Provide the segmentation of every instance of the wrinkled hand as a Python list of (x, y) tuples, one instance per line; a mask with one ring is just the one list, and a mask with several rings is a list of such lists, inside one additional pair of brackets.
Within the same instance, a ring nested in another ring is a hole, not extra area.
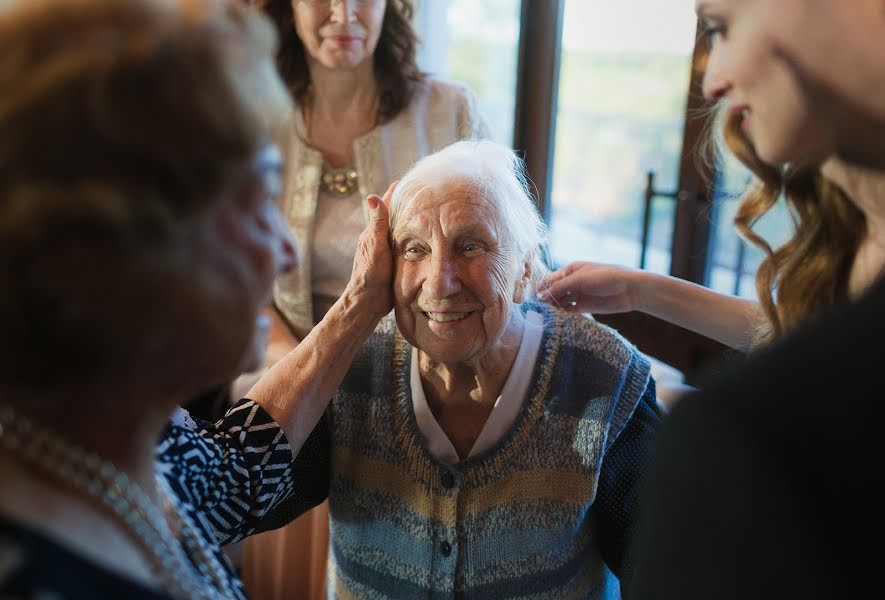
[(635, 294), (632, 277), (636, 270), (620, 266), (587, 262), (574, 262), (548, 275), (539, 285), (537, 291), (539, 300), (572, 312), (588, 312), (602, 314), (627, 312), (635, 310)]
[(393, 273), (393, 258), (389, 238), (389, 216), (388, 207), (397, 183), (395, 180), (389, 187), (383, 198), (371, 194), (367, 199), (369, 210), (369, 222), (359, 238), (351, 277), (345, 293), (349, 293), (365, 300), (372, 310), (379, 318), (387, 314), (393, 307), (392, 281)]

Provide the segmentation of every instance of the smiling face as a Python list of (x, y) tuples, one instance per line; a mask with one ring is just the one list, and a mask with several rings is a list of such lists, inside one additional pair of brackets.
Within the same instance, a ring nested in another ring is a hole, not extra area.
[(371, 58), (375, 50), (381, 33), (386, 5), (386, 0), (292, 0), (296, 32), (304, 45), (309, 63), (313, 62), (332, 70), (352, 70)]
[[(275, 147), (267, 147), (259, 155), (255, 166), (254, 183), (246, 193), (240, 207), (242, 213), (239, 221), (243, 229), (241, 248), (249, 260), (251, 269), (260, 282), (252, 289), (256, 312), (271, 304), (273, 283), (277, 277), (293, 271), (298, 266), (297, 241), (281, 214), (276, 201), (281, 191), (282, 158)], [(255, 370), (263, 365), (269, 333), (270, 319), (259, 312), (255, 320), (255, 328), (251, 345), (243, 359), (241, 370), (246, 371)]]
[(513, 316), (516, 303), (522, 302), (522, 292), (530, 274), (527, 265), (510, 255), (508, 237), (496, 207), (469, 183), (449, 182), (443, 189), (425, 190), (405, 208), (395, 224), (392, 234), (396, 258), (394, 284), (395, 312), (399, 329), (407, 340), (435, 361), (443, 363), (473, 363), (498, 346), (507, 331), (517, 326)]
[(772, 23), (772, 32), (778, 52), (801, 73), (805, 85), (821, 98), (822, 118), (833, 125), (837, 151), (848, 161), (881, 169), (885, 168), (885, 80), (882, 69), (885, 59), (885, 4), (880, 0), (779, 0), (775, 2), (761, 2), (762, 20)]
[(822, 115), (819, 98), (804, 85), (792, 66), (778, 50), (775, 33), (780, 25), (766, 7), (770, 0), (701, 0), (696, 7), (712, 44), (703, 82), (704, 95), (709, 99), (727, 99), (729, 110), (742, 115), (742, 126), (753, 142), (757, 154), (766, 162), (776, 164), (806, 160), (818, 160), (829, 154), (834, 146), (834, 132)]
[(204, 245), (206, 272), (216, 282), (210, 286), (219, 298), (215, 304), (237, 306), (227, 317), (226, 329), (232, 331), (235, 323), (241, 323), (250, 328), (250, 341), (246, 346), (238, 367), (239, 371), (249, 371), (262, 366), (270, 322), (260, 311), (271, 303), (273, 281), (279, 276), (296, 268), (298, 261), (295, 238), (286, 224), (275, 202), (281, 188), (282, 158), (274, 146), (267, 146), (257, 154), (252, 168), (237, 187), (210, 214), (207, 240)]

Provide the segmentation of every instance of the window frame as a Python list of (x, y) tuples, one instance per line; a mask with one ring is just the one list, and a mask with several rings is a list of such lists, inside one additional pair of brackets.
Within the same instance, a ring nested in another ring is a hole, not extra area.
[[(528, 177), (535, 184), (539, 211), (549, 225), (552, 176), (564, 0), (522, 0), (518, 60), (518, 70), (512, 147), (524, 157)], [(698, 26), (692, 56), (692, 66), (687, 97), (674, 220), (670, 274), (705, 286), (712, 259), (713, 187), (717, 174), (707, 161), (697, 159), (696, 153), (707, 131), (708, 107), (701, 89), (707, 50)], [(645, 352), (674, 366), (685, 373), (690, 384), (699, 373), (722, 361), (723, 356), (741, 356), (739, 352), (700, 335), (646, 314), (628, 313), (619, 315), (598, 315), (598, 319), (616, 328)]]

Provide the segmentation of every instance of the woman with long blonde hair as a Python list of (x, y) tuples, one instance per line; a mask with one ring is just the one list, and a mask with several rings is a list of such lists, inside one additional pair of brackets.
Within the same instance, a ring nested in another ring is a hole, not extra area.
[[(684, 397), (662, 425), (656, 440), (657, 454), (645, 497), (646, 513), (637, 541), (640, 568), (633, 594), (634, 599), (785, 598), (821, 599), (874, 597), (881, 587), (878, 552), (868, 552), (868, 541), (882, 538), (882, 471), (885, 428), (881, 378), (885, 291), (881, 274), (885, 260), (885, 173), (872, 173), (826, 159), (820, 172), (840, 186), (851, 203), (835, 201), (800, 176), (799, 167), (835, 156), (858, 164), (885, 168), (883, 108), (885, 12), (882, 1), (828, 2), (812, 0), (698, 0), (696, 11), (712, 43), (703, 82), (705, 97), (723, 102), (752, 142), (754, 153), (767, 165), (791, 165), (775, 171), (775, 190), (785, 189), (788, 204), (798, 222), (792, 241), (770, 254), (770, 269), (760, 274), (764, 292), (774, 287), (778, 312), (772, 319), (788, 333), (706, 383), (702, 392)], [(772, 203), (774, 193), (757, 205), (747, 204), (740, 219), (749, 224)], [(830, 297), (837, 299), (834, 306), (823, 309)]]

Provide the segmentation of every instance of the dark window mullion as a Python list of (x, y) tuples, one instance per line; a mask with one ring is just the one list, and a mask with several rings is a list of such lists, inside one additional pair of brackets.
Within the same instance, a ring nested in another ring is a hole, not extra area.
[(714, 175), (708, 161), (697, 155), (707, 133), (708, 103), (704, 100), (701, 88), (707, 53), (702, 36), (697, 35), (692, 60), (692, 69), (686, 106), (686, 114), (681, 157), (672, 249), (671, 274), (696, 283), (707, 284), (708, 258), (711, 254), (709, 246), (712, 219), (710, 186), (714, 180)]
[(537, 199), (539, 211), (549, 224), (550, 212), (550, 197), (558, 90), (563, 10), (563, 0), (522, 0), (514, 122), (513, 147), (525, 159), (527, 175), (537, 188)]
[[(550, 197), (564, 0), (522, 0), (513, 147), (524, 156), (528, 175), (537, 187), (539, 209), (549, 224), (550, 216)], [(703, 121), (695, 117), (705, 106), (701, 92), (703, 49), (697, 43), (692, 60), (693, 68), (687, 105), (674, 229), (672, 273), (704, 284), (707, 261), (710, 224), (706, 214), (710, 196), (708, 185), (713, 179), (708, 173), (700, 171), (696, 151), (705, 127)], [(704, 366), (720, 360), (727, 348), (718, 343), (649, 315), (634, 312), (621, 315), (596, 315), (599, 320), (614, 327), (644, 350), (683, 371), (693, 384), (692, 376)]]

